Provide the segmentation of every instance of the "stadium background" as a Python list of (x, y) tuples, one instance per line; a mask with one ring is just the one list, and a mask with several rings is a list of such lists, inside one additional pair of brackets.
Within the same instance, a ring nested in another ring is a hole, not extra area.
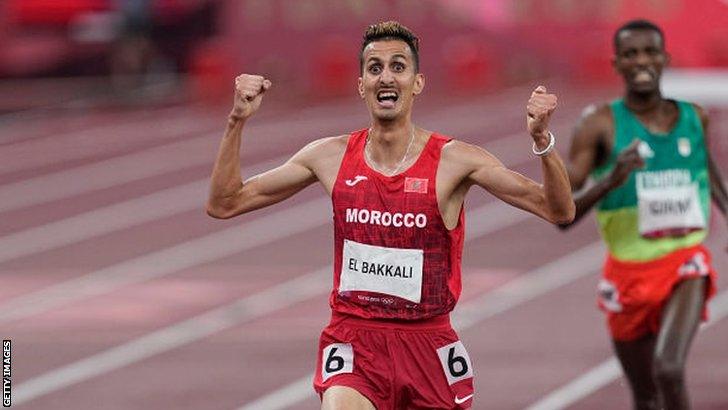
[[(311, 139), (366, 127), (368, 114), (354, 94), (361, 33), (370, 22), (396, 18), (420, 34), (422, 67), (428, 83), (413, 116), (418, 124), (486, 147), (511, 167), (539, 180), (539, 163), (530, 156), (522, 109), (533, 86), (543, 84), (560, 96), (553, 124), (561, 152), (567, 147), (571, 128), (585, 105), (619, 96), (622, 86), (610, 68), (611, 34), (618, 24), (634, 16), (650, 18), (664, 27), (673, 64), (664, 79), (664, 94), (702, 102), (711, 112), (711, 147), (724, 174), (728, 175), (728, 2), (716, 0), (585, 1), (267, 0), (4, 0), (0, 10), (0, 337), (13, 340), (13, 407), (47, 409), (144, 409), (148, 408), (231, 409), (312, 409), (318, 406), (310, 386), (318, 333), (327, 321), (331, 254), (330, 205), (319, 187), (311, 187), (291, 201), (229, 221), (214, 221), (203, 213), (207, 181), (231, 99), (231, 79), (239, 71), (267, 75), (275, 84), (244, 134), (243, 165), (245, 175), (274, 166)], [(476, 367), (476, 409), (628, 409), (629, 393), (613, 360), (602, 316), (596, 309), (594, 291), (604, 251), (590, 217), (566, 234), (528, 215), (504, 206), (487, 194), (473, 192), (468, 198), (463, 297), (453, 316)], [(722, 277), (711, 321), (696, 339), (687, 368), (694, 409), (726, 409), (728, 297)], [(715, 209), (709, 242), (718, 270), (725, 278), (727, 234), (724, 220)]]

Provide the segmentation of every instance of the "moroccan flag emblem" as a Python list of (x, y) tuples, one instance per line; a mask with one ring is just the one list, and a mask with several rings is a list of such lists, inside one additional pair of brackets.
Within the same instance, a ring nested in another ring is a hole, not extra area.
[(404, 185), (404, 192), (421, 193), (427, 193), (428, 179), (424, 178), (414, 178), (406, 177)]

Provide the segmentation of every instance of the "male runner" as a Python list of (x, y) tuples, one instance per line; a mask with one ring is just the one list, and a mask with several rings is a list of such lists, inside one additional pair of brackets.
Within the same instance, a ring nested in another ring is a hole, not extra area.
[(242, 75), (236, 78), (235, 101), (212, 174), (208, 213), (215, 218), (228, 218), (282, 201), (318, 180), (332, 199), (334, 214), (334, 276), (331, 297), (332, 319), (321, 335), (314, 386), (322, 399), (322, 409), (379, 409), (470, 408), (473, 399), (472, 366), (464, 347), (450, 325), (449, 316), (461, 291), (460, 269), (464, 223), (463, 200), (470, 187), (478, 185), (502, 200), (554, 223), (569, 223), (575, 214), (566, 169), (554, 148), (554, 137), (547, 129), (550, 116), (556, 106), (556, 98), (540, 86), (533, 92), (527, 106), (527, 128), (533, 140), (533, 152), (540, 155), (545, 184), (541, 185), (504, 167), (500, 161), (481, 148), (415, 126), (411, 120), (412, 104), (424, 87), (424, 76), (418, 71), (418, 38), (398, 22), (384, 22), (367, 28), (361, 50), (361, 74), (357, 88), (371, 115), (371, 127), (343, 135), (320, 139), (309, 144), (281, 166), (241, 182), (239, 155), (242, 129), (248, 118), (257, 110), (272, 82), (259, 75)]
[(651, 22), (636, 19), (625, 24), (615, 32), (613, 66), (623, 78), (626, 90), (623, 98), (601, 106), (588, 108), (576, 128), (570, 152), (569, 174), (573, 190), (580, 190), (590, 174), (596, 182), (575, 198), (577, 208), (576, 221), (595, 205), (601, 234), (608, 247), (608, 254), (599, 288), (599, 305), (606, 313), (615, 351), (630, 382), (635, 409), (688, 409), (689, 403), (684, 377), (686, 356), (709, 297), (714, 294), (715, 273), (710, 264), (710, 253), (701, 245), (707, 234), (711, 196), (724, 215), (728, 199), (722, 180), (709, 154), (706, 136), (708, 118), (703, 109), (694, 104), (663, 98), (660, 89), (661, 72), (669, 60), (662, 30)]

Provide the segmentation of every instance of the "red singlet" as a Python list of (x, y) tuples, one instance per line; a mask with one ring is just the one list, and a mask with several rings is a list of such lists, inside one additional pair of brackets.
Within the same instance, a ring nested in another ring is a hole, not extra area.
[(457, 226), (452, 231), (446, 228), (438, 207), (435, 182), (442, 147), (451, 139), (433, 133), (415, 163), (408, 169), (397, 175), (388, 177), (370, 168), (365, 161), (364, 150), (368, 130), (361, 130), (351, 134), (332, 193), (335, 235), (334, 241), (334, 283), (329, 303), (334, 311), (363, 318), (400, 319), (417, 320), (448, 314), (454, 307), (461, 292), (461, 264), (464, 235), (464, 213), (461, 209)]

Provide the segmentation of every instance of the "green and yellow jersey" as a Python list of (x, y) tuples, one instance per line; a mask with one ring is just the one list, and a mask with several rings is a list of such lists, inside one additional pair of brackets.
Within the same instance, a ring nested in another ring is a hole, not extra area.
[(601, 234), (612, 256), (618, 260), (642, 262), (656, 259), (676, 250), (702, 243), (706, 236), (710, 209), (710, 189), (707, 156), (702, 125), (698, 114), (691, 103), (676, 101), (680, 116), (670, 133), (658, 134), (650, 132), (632, 113), (621, 99), (611, 103), (615, 129), (613, 148), (606, 162), (592, 172), (592, 177), (598, 180), (605, 177), (615, 167), (617, 155), (635, 139), (640, 139), (639, 152), (645, 162), (645, 167), (631, 173), (627, 181), (621, 186), (609, 192), (597, 205), (597, 219)]

